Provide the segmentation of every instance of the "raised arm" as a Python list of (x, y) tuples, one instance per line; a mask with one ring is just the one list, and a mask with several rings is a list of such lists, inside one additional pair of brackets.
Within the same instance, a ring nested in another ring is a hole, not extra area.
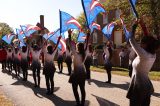
[(142, 55), (143, 57), (144, 49), (141, 48), (140, 45), (139, 46), (135, 40), (135, 32), (138, 25), (137, 21), (132, 27), (132, 31), (131, 34), (132, 34), (130, 39), (129, 40), (130, 43), (133, 49), (137, 55), (141, 57)]

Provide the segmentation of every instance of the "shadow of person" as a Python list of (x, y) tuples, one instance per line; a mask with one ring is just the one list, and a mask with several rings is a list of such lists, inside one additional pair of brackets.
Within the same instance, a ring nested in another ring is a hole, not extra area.
[(20, 77), (16, 76), (17, 75), (12, 72), (13, 71), (9, 72), (8, 70), (2, 70), (3, 73), (8, 75), (13, 77), (12, 78), (12, 79), (16, 78), (17, 79)]
[(155, 96), (159, 98), (160, 98), (160, 93), (153, 93), (153, 96)]
[(119, 105), (105, 99), (92, 94), (92, 96), (94, 96), (97, 100), (99, 104), (99, 106), (121, 106)]
[(110, 83), (112, 84), (108, 83), (107, 83), (93, 79), (91, 79), (90, 82), (91, 84), (93, 82), (94, 83), (99, 87), (113, 88), (115, 87), (118, 88), (125, 90), (127, 90), (129, 87), (129, 82), (127, 82), (123, 84), (118, 84)]
[[(53, 102), (54, 105), (57, 106), (75, 106), (76, 102), (74, 101), (70, 101), (64, 100), (56, 95), (56, 94), (51, 95), (47, 95), (46, 92), (46, 88), (35, 88), (33, 83), (29, 82), (30, 81), (25, 82), (21, 80), (17, 80), (17, 81), (11, 84), (12, 85), (23, 85), (28, 88), (31, 88), (36, 96), (39, 98), (43, 98), (44, 97), (48, 99)], [(54, 92), (58, 91), (60, 88), (61, 87), (54, 87)], [(84, 106), (89, 106), (89, 101), (86, 100), (86, 105)]]
[(88, 84), (95, 83), (98, 87), (102, 87), (111, 88), (114, 86), (110, 86), (112, 85), (107, 83), (94, 79), (90, 79), (88, 83), (90, 83)]

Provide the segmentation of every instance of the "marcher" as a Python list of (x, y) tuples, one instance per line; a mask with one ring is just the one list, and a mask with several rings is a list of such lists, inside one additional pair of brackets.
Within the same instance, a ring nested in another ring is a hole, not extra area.
[(90, 67), (92, 63), (92, 45), (88, 45), (87, 54), (86, 55), (86, 59), (84, 65), (85, 63), (86, 73), (86, 79), (90, 79), (91, 78), (91, 74)]
[(131, 48), (128, 49), (130, 49), (129, 58), (129, 66), (128, 64), (129, 75), (131, 78), (132, 74), (132, 69), (133, 71), (132, 63), (136, 56), (136, 55), (135, 51)]
[(62, 73), (63, 71), (63, 55), (62, 50), (58, 49), (58, 56), (57, 60), (59, 71), (59, 73)]
[(27, 81), (28, 73), (28, 50), (27, 46), (22, 46), (21, 55), (21, 66), (23, 74), (23, 81)]
[(41, 50), (36, 43), (35, 45), (34, 43), (33, 48), (30, 48), (30, 49), (32, 56), (32, 61), (31, 65), (33, 73), (33, 77), (35, 84), (34, 88), (35, 87), (40, 87), (40, 73), (41, 65), (39, 57), (40, 57)]
[[(78, 43), (76, 46), (76, 50), (73, 49), (73, 47), (71, 48), (73, 55), (73, 68), (74, 66), (73, 72), (70, 77), (69, 82), (72, 83), (72, 87), (74, 95), (76, 100), (77, 106), (84, 106), (85, 102), (86, 92), (85, 93), (85, 88), (86, 72), (84, 63), (86, 58), (86, 49), (84, 49), (84, 44), (82, 43)], [(78, 92), (78, 86), (80, 87), (81, 95), (81, 103), (80, 100)], [(70, 30), (67, 32), (70, 34), (73, 32)], [(89, 43), (86, 43), (86, 47), (87, 45)], [(86, 35), (89, 36), (89, 33)]]
[(20, 55), (20, 51), (19, 51), (18, 47), (16, 47), (14, 48), (13, 59), (13, 65), (15, 72), (16, 76), (19, 76), (20, 72), (20, 59), (21, 59)]
[(156, 52), (155, 54), (157, 47), (158, 49), (158, 42), (154, 37), (150, 36), (143, 36), (142, 40), (140, 45), (137, 44), (135, 40), (135, 33), (137, 25), (138, 25), (136, 20), (136, 23), (132, 26), (132, 30), (131, 37), (129, 40), (130, 43), (133, 49), (137, 55), (138, 56), (134, 59), (132, 64), (133, 68), (131, 83), (130, 84), (127, 95), (127, 98), (130, 99), (130, 106), (149, 106), (150, 104), (150, 98), (154, 91), (153, 85), (152, 84), (148, 75), (152, 67), (154, 62), (155, 62), (156, 56)]
[(7, 60), (8, 68), (9, 72), (12, 72), (13, 62), (13, 52), (10, 46), (7, 50)]
[(61, 38), (60, 36), (59, 38), (56, 45), (54, 49), (53, 50), (53, 46), (52, 45), (48, 45), (47, 48), (47, 50), (44, 49), (43, 53), (44, 51), (44, 64), (43, 73), (45, 76), (46, 82), (47, 90), (46, 94), (49, 95), (49, 94), (53, 94), (54, 90), (54, 74), (56, 70), (54, 63), (54, 59), (55, 55), (57, 52), (58, 47), (57, 47)]
[(1, 49), (0, 47), (0, 56), (1, 54), (0, 58), (2, 65), (2, 70), (6, 70), (6, 63), (7, 57), (7, 53), (4, 46), (3, 45)]
[(67, 46), (66, 51), (64, 54), (65, 56), (65, 61), (67, 65), (68, 71), (68, 75), (71, 75), (72, 69), (72, 56), (71, 58), (72, 53), (70, 49), (70, 46)]

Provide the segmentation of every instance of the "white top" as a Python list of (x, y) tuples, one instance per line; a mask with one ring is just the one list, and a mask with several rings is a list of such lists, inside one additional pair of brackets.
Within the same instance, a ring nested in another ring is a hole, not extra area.
[(132, 78), (135, 74), (136, 79), (137, 78), (142, 80), (138, 80), (141, 81), (142, 83), (146, 83), (144, 82), (148, 83), (145, 81), (148, 81), (149, 77), (148, 76), (149, 72), (151, 69), (154, 63), (156, 58), (156, 54), (154, 54), (154, 55), (147, 52), (136, 43), (135, 39), (129, 39), (129, 41), (133, 49), (137, 55), (138, 56), (134, 59), (132, 64), (133, 68), (133, 71)]
[(14, 59), (19, 59), (20, 52), (19, 49), (16, 55), (15, 50), (14, 51)]
[(27, 59), (28, 53), (28, 47), (26, 51), (27, 52), (22, 52), (22, 49), (21, 52), (21, 58), (23, 59)]
[(132, 64), (133, 60), (135, 59), (136, 55), (135, 51), (131, 48), (130, 47), (129, 59), (129, 64)]
[(54, 58), (56, 53), (58, 49), (58, 46), (55, 51), (51, 54), (48, 53), (46, 47), (44, 50), (44, 62), (53, 63), (54, 65)]
[(119, 53), (119, 57), (125, 57), (125, 53), (126, 52), (122, 51)]
[(110, 56), (108, 49), (107, 45), (106, 47), (105, 45), (103, 49), (105, 54), (105, 55), (104, 59), (105, 57), (105, 61), (109, 60), (109, 56)]
[(12, 58), (12, 53), (13, 55), (12, 49), (10, 53), (7, 49), (7, 59), (10, 58)]
[(93, 51), (93, 55), (92, 53), (93, 59), (97, 59), (98, 55), (96, 51)]
[[(87, 55), (85, 55), (85, 56), (84, 60), (83, 60), (81, 55), (77, 53), (75, 49), (72, 47), (71, 48), (73, 56), (73, 63), (74, 71), (80, 71), (78, 70), (74, 70), (77, 69), (80, 67), (84, 67), (83, 68), (85, 67), (84, 63), (86, 59)], [(87, 50), (85, 54), (89, 54), (88, 53)], [(77, 72), (80, 73), (82, 72)]]
[(31, 48), (32, 57), (32, 61), (40, 62), (40, 58), (39, 60), (40, 54), (42, 49), (41, 48), (38, 52), (37, 50), (35, 51)]

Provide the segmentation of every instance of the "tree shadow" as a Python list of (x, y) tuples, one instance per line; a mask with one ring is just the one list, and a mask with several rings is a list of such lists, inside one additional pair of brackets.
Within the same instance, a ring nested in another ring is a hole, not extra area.
[[(64, 100), (56, 95), (57, 94), (50, 95), (46, 95), (46, 88), (35, 88), (33, 83), (29, 82), (30, 81), (25, 82), (21, 80), (17, 80), (17, 81), (11, 84), (12, 85), (23, 85), (28, 88), (31, 88), (36, 96), (39, 98), (43, 98), (43, 97), (48, 99), (53, 102), (54, 105), (57, 106), (73, 106), (77, 103), (74, 101), (70, 101)], [(61, 87), (54, 87), (54, 92), (58, 91), (60, 88)], [(90, 103), (87, 99), (86, 101), (86, 105), (84, 106), (89, 106)]]
[(108, 83), (107, 83), (93, 79), (92, 80), (91, 78), (90, 83), (93, 82), (94, 83), (99, 87), (113, 88), (116, 87), (121, 89), (126, 90), (129, 88), (129, 82), (127, 82), (123, 84), (118, 84), (110, 83), (112, 84)]
[(94, 96), (97, 100), (99, 104), (99, 106), (121, 106), (117, 104), (112, 102), (105, 99), (92, 94), (92, 96)]
[(159, 98), (160, 98), (160, 93), (153, 93), (153, 96), (155, 96)]

